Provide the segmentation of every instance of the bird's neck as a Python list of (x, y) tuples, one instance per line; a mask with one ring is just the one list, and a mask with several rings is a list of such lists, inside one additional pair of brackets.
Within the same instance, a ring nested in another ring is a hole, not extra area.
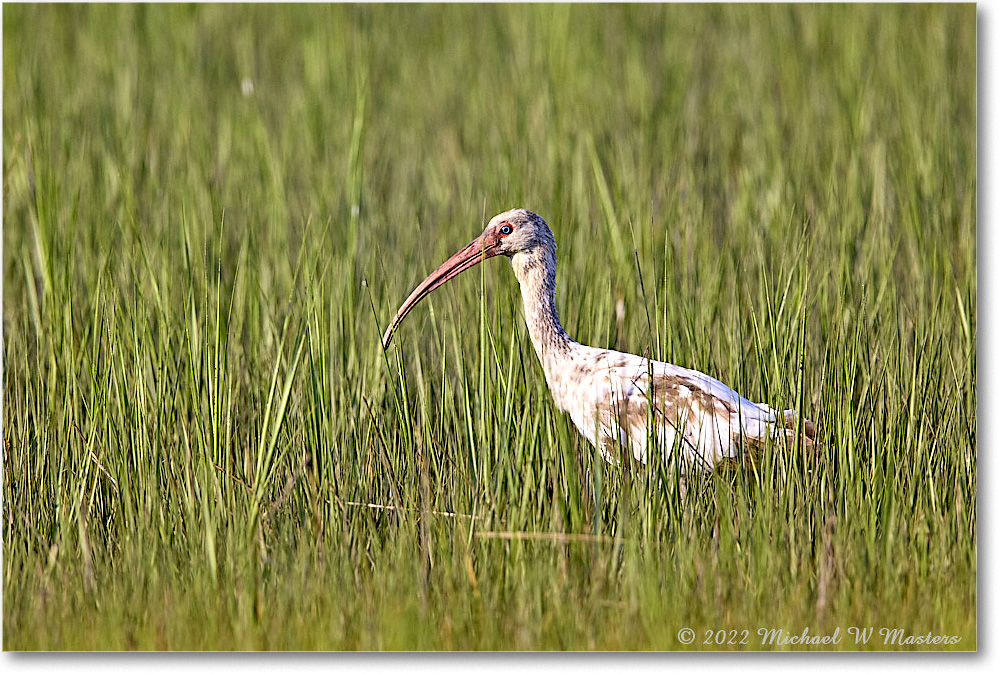
[(525, 319), (531, 340), (548, 378), (551, 370), (568, 357), (576, 343), (566, 333), (559, 321), (555, 305), (555, 285), (556, 263), (555, 251), (544, 246), (530, 251), (519, 252), (511, 258), (511, 265), (521, 287)]

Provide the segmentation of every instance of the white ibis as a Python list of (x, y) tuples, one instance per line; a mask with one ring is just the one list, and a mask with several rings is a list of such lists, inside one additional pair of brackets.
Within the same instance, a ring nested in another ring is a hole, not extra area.
[(583, 345), (571, 339), (560, 324), (555, 306), (556, 246), (552, 231), (539, 215), (524, 209), (514, 209), (495, 216), (476, 239), (448, 259), (417, 286), (396, 313), (382, 338), (383, 350), (388, 348), (395, 330), (412, 308), (431, 292), (483, 260), (502, 254), (508, 257), (521, 288), (526, 325), (557, 408), (569, 414), (576, 427), (612, 463), (619, 463), (624, 449), (630, 449), (634, 458), (645, 464), (650, 458), (650, 437), (666, 458), (676, 450), (685, 466), (709, 472), (721, 459), (737, 457), (742, 448), (762, 449), (767, 439), (785, 437), (792, 441), (801, 432), (804, 447), (812, 450), (816, 433), (815, 424), (802, 418), (801, 431), (797, 432), (797, 413), (789, 409), (782, 413), (744, 398), (720, 381), (697, 371), (626, 353)]

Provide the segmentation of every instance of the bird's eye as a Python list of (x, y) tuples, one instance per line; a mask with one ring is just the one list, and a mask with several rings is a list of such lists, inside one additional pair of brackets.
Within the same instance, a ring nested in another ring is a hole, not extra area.
[(511, 234), (512, 230), (511, 226), (509, 224), (505, 224), (500, 227), (500, 233), (504, 235), (508, 235)]

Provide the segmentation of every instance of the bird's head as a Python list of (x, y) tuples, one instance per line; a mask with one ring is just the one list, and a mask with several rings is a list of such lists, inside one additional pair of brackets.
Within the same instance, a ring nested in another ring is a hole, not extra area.
[(545, 221), (535, 213), (524, 209), (518, 208), (496, 215), (485, 228), (482, 237), (496, 237), (499, 249), (498, 253), (512, 257), (520, 253), (531, 253), (540, 249), (555, 248), (554, 236)]
[(516, 268), (519, 259), (536, 257), (540, 254), (555, 249), (554, 236), (545, 221), (538, 215), (525, 209), (517, 208), (498, 214), (490, 220), (481, 235), (453, 255), (428, 276), (411, 294), (400, 307), (382, 338), (383, 348), (387, 349), (395, 330), (412, 308), (430, 293), (461, 273), (486, 259), (499, 255), (509, 256)]

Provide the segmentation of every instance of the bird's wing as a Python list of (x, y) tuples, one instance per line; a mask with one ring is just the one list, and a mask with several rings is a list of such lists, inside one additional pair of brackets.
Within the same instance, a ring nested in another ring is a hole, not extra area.
[(601, 355), (593, 380), (599, 385), (591, 389), (598, 398), (595, 402), (606, 457), (629, 447), (636, 459), (645, 462), (649, 454), (648, 440), (654, 437), (664, 455), (677, 453), (704, 469), (710, 468), (722, 458), (734, 456), (738, 452), (740, 438), (761, 440), (772, 433), (776, 415), (769, 407), (749, 401), (721, 382), (700, 372), (619, 352), (608, 351)]

